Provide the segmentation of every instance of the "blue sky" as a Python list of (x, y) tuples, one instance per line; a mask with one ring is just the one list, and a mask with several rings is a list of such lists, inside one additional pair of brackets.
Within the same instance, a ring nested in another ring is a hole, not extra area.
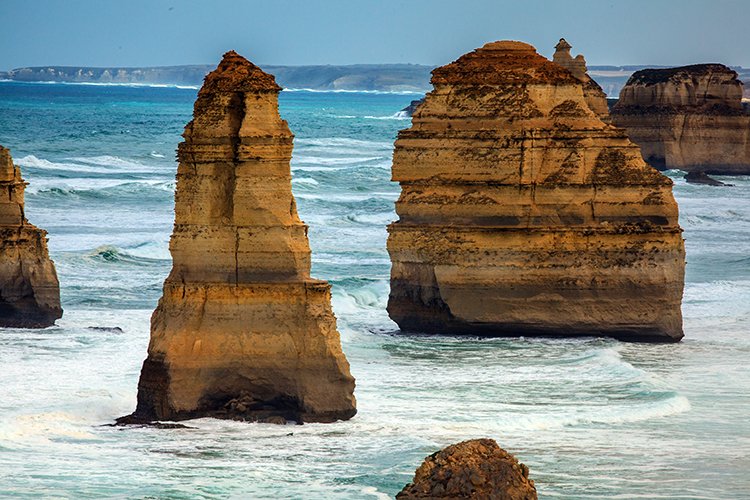
[(750, 0), (546, 0), (378, 0), (275, 0), (261, 1), (245, 0), (0, 0), (0, 70), (35, 65), (143, 66), (201, 63), (214, 64), (225, 50), (234, 49), (259, 64), (332, 64), (409, 62), (433, 65), (444, 64), (490, 40), (519, 39), (535, 45), (540, 53), (550, 57), (557, 39), (563, 36), (574, 45), (573, 54), (584, 53), (589, 64), (632, 64), (677, 65), (705, 62), (750, 66)]

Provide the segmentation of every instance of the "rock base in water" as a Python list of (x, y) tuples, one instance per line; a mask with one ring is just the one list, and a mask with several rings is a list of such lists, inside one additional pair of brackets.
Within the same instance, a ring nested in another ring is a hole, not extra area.
[(686, 174), (684, 178), (689, 183), (696, 184), (700, 184), (712, 186), (732, 186), (732, 185), (717, 180), (707, 175), (706, 172), (700, 171), (691, 171)]
[(537, 500), (537, 493), (533, 482), (529, 477), (529, 469), (504, 450), (492, 439), (475, 439), (452, 445), (428, 457), (417, 470), (413, 482), (407, 485), (396, 496), (397, 500), (430, 499), (520, 500)]

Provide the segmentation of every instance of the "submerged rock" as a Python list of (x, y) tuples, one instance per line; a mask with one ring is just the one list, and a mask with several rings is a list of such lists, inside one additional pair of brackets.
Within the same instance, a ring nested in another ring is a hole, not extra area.
[(195, 104), (193, 120), (187, 125), (178, 152), (179, 161), (175, 199), (175, 225), (170, 244), (173, 266), (151, 323), (151, 339), (139, 382), (137, 410), (132, 417), (139, 420), (179, 420), (206, 416), (268, 422), (327, 422), (350, 418), (355, 414), (354, 381), (343, 353), (330, 302), (330, 286), (327, 282), (310, 278), (310, 254), (306, 225), (299, 219), (291, 189), (290, 162), (293, 136), (278, 112), (278, 87), (273, 77), (232, 51), (206, 79)]
[(712, 186), (732, 186), (732, 185), (717, 180), (712, 178), (702, 171), (692, 171), (687, 173), (684, 177), (688, 183), (709, 185)]
[(556, 50), (553, 56), (553, 62), (569, 70), (573, 76), (581, 82), (583, 87), (584, 97), (589, 108), (605, 121), (609, 120), (609, 108), (606, 95), (600, 86), (588, 75), (586, 63), (584, 56), (580, 54), (573, 58), (570, 52), (572, 46), (562, 37), (555, 47)]
[(8, 149), (0, 146), (0, 188), (5, 195), (0, 207), (0, 327), (41, 328), (51, 326), (63, 313), (60, 303), (59, 283), (54, 265), (48, 254), (46, 231), (29, 223), (24, 214), (24, 191), (27, 183), (22, 179), (20, 169), (14, 165)]
[(424, 102), (424, 98), (416, 100), (412, 100), (410, 104), (406, 107), (399, 111), (398, 115), (405, 117), (412, 117), (416, 111), (419, 106)]
[(648, 166), (622, 130), (606, 124), (588, 107), (581, 82), (564, 68), (541, 57), (528, 43), (492, 42), (433, 72), (434, 90), (427, 95), (409, 129), (400, 131), (394, 149), (393, 179), (401, 184), (401, 195), (395, 206), (399, 220), (389, 226), (388, 248), (392, 262), (388, 313), (403, 331), (479, 335), (602, 335), (642, 341), (677, 341), (683, 336), (680, 306), (683, 288), (685, 256), (671, 180)]
[(736, 72), (721, 64), (699, 64), (690, 66), (662, 69), (647, 69), (635, 72), (620, 93), (620, 97), (612, 112), (613, 123), (626, 129), (630, 138), (640, 146), (643, 156), (649, 164), (658, 169), (679, 169), (687, 171), (702, 171), (712, 174), (750, 174), (750, 115), (742, 105), (743, 85)]
[(529, 479), (529, 469), (491, 439), (475, 439), (452, 445), (426, 458), (422, 465), (417, 469), (414, 480), (403, 488), (396, 498), (400, 500), (439, 498), (488, 500), (537, 500), (537, 494), (533, 480)]

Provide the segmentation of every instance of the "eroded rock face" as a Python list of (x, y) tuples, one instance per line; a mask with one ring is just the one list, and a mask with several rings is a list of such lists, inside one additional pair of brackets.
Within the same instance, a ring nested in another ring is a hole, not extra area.
[(422, 465), (417, 469), (413, 482), (405, 486), (396, 498), (400, 500), (439, 498), (487, 500), (536, 500), (537, 494), (533, 480), (529, 479), (529, 469), (491, 439), (475, 439), (452, 445), (426, 458)]
[(584, 56), (580, 54), (573, 58), (570, 52), (572, 46), (562, 37), (555, 47), (556, 50), (553, 56), (553, 62), (567, 69), (581, 82), (583, 87), (584, 97), (589, 108), (606, 122), (609, 118), (609, 112), (606, 94), (598, 84), (588, 76), (586, 62)]
[(674, 341), (683, 337), (680, 306), (684, 280), (684, 247), (670, 180), (645, 164), (636, 145), (632, 144), (622, 130), (606, 124), (587, 106), (581, 82), (568, 71), (537, 54), (532, 46), (519, 42), (492, 42), (433, 72), (433, 89), (414, 115), (411, 128), (400, 132), (394, 147), (393, 178), (403, 189), (395, 207), (400, 220), (389, 226), (388, 248), (392, 262), (389, 314), (404, 332), (503, 335), (602, 335), (642, 341)]
[(54, 265), (48, 254), (46, 232), (28, 222), (24, 214), (24, 193), (26, 182), (22, 179), (20, 169), (14, 165), (9, 150), (0, 145), (0, 188), (3, 193), (3, 199), (0, 205), (0, 327), (41, 328), (50, 326), (63, 315), (60, 300), (59, 284)]
[(354, 381), (343, 353), (330, 302), (330, 287), (326, 282), (310, 278), (310, 254), (306, 225), (299, 219), (291, 189), (290, 161), (293, 137), (286, 122), (279, 117), (277, 100), (280, 89), (271, 76), (234, 52), (228, 52), (216, 70), (208, 75), (195, 103), (193, 120), (187, 125), (178, 152), (179, 161), (175, 202), (175, 224), (170, 245), (174, 265), (152, 319), (149, 351), (140, 376), (137, 411), (126, 422), (166, 419), (177, 420), (205, 416), (281, 423), (286, 420), (327, 422), (351, 418), (355, 414)]
[(613, 123), (626, 129), (630, 138), (640, 146), (643, 156), (649, 164), (659, 169), (680, 169), (688, 171), (701, 171), (717, 174), (750, 174), (750, 116), (742, 106), (743, 85), (736, 72), (721, 64), (701, 64), (675, 68), (642, 70), (633, 74), (621, 92), (619, 100), (612, 110)]

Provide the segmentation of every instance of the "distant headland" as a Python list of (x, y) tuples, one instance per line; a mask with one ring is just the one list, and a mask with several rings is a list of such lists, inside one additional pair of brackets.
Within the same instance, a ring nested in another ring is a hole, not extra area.
[[(358, 65), (263, 66), (264, 70), (275, 74), (280, 85), (285, 88), (321, 90), (352, 90), (406, 92), (425, 92), (429, 87), (430, 72), (433, 68), (425, 65), (407, 64), (356, 64)], [(184, 66), (138, 67), (92, 67), (58, 66), (23, 67), (0, 73), (0, 79), (29, 82), (115, 83), (152, 85), (157, 84), (200, 86), (206, 74), (214, 68), (209, 65), (186, 65)]]

